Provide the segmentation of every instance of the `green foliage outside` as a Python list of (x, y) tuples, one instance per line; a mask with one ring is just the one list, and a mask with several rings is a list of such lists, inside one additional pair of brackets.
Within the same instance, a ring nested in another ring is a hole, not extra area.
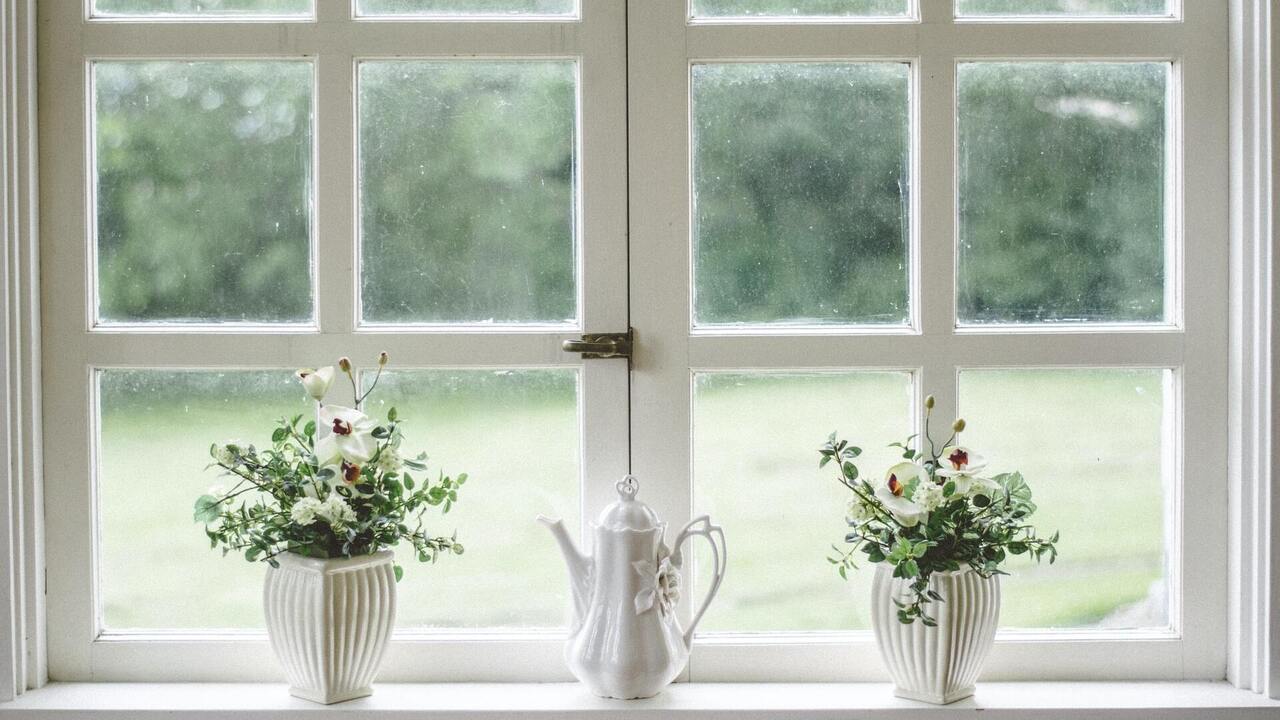
[[(381, 61), (361, 66), (360, 152), (364, 317), (379, 322), (557, 322), (575, 317), (575, 231), (574, 68), (564, 61), (491, 62)], [(907, 316), (907, 240), (909, 236), (908, 71), (901, 63), (697, 64), (694, 70), (694, 227), (698, 322), (902, 323)], [(310, 65), (302, 61), (228, 63), (99, 63), (97, 72), (101, 314), (111, 320), (299, 320), (312, 315), (309, 265)], [(964, 321), (1148, 321), (1164, 319), (1164, 123), (1167, 63), (969, 63), (959, 69), (959, 312)]]
[(298, 321), (312, 318), (310, 240), (312, 211), (307, 179), (311, 171), (311, 64), (303, 61), (95, 62), (98, 268), (100, 315), (104, 320), (132, 322), (158, 320), (232, 321)]

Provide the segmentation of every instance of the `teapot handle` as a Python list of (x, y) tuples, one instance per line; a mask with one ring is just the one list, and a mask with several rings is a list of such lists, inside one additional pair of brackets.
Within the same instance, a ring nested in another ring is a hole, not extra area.
[(684, 634), (683, 639), (686, 648), (691, 648), (694, 630), (714, 598), (723, 579), (727, 560), (727, 549), (722, 527), (711, 524), (708, 514), (691, 520), (676, 536), (673, 543), (674, 551), (682, 562), (681, 548), (684, 541), (695, 535), (703, 536), (707, 539), (713, 552), (714, 566), (713, 580), (710, 588)]

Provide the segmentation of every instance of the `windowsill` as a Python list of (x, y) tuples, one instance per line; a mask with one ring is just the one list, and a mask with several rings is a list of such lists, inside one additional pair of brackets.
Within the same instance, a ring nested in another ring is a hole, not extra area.
[(981, 683), (976, 696), (942, 708), (895, 698), (886, 684), (676, 684), (654, 699), (617, 702), (594, 697), (578, 684), (378, 684), (374, 696), (327, 707), (291, 698), (281, 684), (203, 684), (55, 683), (0, 706), (0, 717), (53, 719), (77, 717), (135, 719), (184, 717), (198, 712), (201, 719), (366, 718), (383, 713), (401, 718), (509, 718), (530, 715), (583, 718), (690, 718), (729, 717), (739, 720), (838, 718), (938, 718), (982, 712), (982, 718), (1143, 718), (1276, 718), (1280, 713), (1280, 702), (1218, 682), (1086, 683)]

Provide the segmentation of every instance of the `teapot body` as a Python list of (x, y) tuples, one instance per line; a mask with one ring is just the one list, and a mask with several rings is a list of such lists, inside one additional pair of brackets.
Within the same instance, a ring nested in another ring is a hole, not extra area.
[(666, 559), (665, 582), (679, 585), (663, 540), (664, 525), (648, 530), (595, 526), (591, 571), (591, 595), (580, 623), (566, 644), (565, 657), (569, 670), (595, 694), (605, 697), (629, 699), (655, 696), (680, 674), (688, 659), (689, 652), (676, 619), (673, 598), (663, 597), (660, 576)]

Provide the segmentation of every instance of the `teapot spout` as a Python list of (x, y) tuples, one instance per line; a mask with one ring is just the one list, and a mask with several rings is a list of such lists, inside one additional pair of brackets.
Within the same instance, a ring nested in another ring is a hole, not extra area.
[(561, 520), (555, 520), (539, 515), (537, 520), (548, 527), (558, 544), (562, 553), (568, 570), (573, 604), (573, 615), (571, 625), (571, 634), (577, 630), (585, 616), (590, 598), (590, 580), (591, 559), (578, 550)]

